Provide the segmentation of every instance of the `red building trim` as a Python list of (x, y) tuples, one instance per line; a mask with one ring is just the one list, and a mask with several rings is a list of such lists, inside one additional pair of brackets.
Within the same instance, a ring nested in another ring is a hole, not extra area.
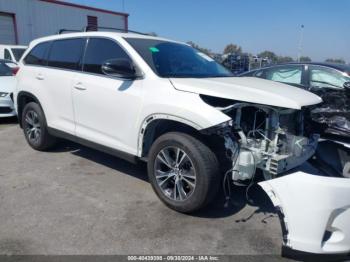
[(66, 2), (55, 0), (38, 0), (40, 1), (55, 4), (72, 7), (93, 11), (116, 15), (120, 15), (126, 17), (126, 19), (128, 18), (129, 14), (127, 13), (117, 12), (103, 9), (87, 6), (76, 4)]
[(17, 45), (19, 41), (18, 36), (18, 31), (17, 26), (16, 15), (14, 13), (0, 12), (0, 14), (2, 14), (12, 16), (14, 29), (15, 35), (15, 42), (16, 42), (15, 44)]

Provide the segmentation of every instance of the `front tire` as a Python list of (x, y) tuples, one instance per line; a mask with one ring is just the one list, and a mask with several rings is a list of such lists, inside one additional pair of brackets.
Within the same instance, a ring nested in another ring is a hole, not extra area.
[(215, 197), (219, 187), (220, 181), (220, 174), (218, 161), (215, 154), (204, 144), (197, 139), (184, 133), (172, 132), (161, 136), (155, 141), (150, 150), (148, 164), (148, 174), (150, 182), (155, 192), (162, 201), (170, 208), (183, 213), (190, 213), (205, 207)]
[(28, 143), (33, 149), (41, 151), (45, 151), (53, 147), (56, 142), (55, 137), (51, 136), (48, 131), (46, 120), (44, 113), (40, 106), (34, 102), (30, 102), (24, 107), (22, 117), (22, 125), (25, 137)]

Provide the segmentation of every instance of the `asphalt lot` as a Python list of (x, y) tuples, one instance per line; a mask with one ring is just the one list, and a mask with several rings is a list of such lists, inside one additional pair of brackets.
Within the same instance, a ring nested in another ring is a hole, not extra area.
[(221, 196), (207, 209), (192, 215), (184, 215), (170, 210), (161, 203), (153, 192), (147, 180), (145, 164), (133, 165), (114, 157), (65, 141), (61, 142), (55, 151), (47, 153), (37, 152), (31, 149), (26, 143), (21, 130), (16, 124), (15, 120), (0, 121), (0, 204), (0, 254), (66, 255), (85, 254), (200, 254), (217, 255), (222, 254), (245, 255), (265, 254), (280, 255), (282, 238), (279, 221), (269, 200), (258, 186), (251, 188), (250, 195), (255, 204), (247, 204), (244, 191), (241, 187), (234, 190), (235, 203), (228, 208), (224, 208), (224, 201)]

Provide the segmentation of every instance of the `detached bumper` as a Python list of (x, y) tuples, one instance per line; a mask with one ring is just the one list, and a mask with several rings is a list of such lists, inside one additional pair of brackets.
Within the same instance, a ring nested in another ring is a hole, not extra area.
[(0, 117), (10, 117), (15, 116), (17, 115), (14, 106), (14, 104), (10, 96), (11, 95), (8, 95), (5, 97), (0, 98)]
[(317, 254), (350, 254), (350, 179), (344, 178), (327, 177), (316, 175), (311, 171), (299, 171), (282, 177), (258, 183), (268, 195), (279, 211), (284, 233), (284, 246), (293, 250)]

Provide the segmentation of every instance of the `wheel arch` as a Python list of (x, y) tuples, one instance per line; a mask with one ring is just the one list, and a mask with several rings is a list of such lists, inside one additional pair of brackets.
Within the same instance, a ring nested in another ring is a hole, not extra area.
[(138, 139), (138, 148), (137, 150), (138, 156), (142, 158), (147, 157), (149, 150), (156, 139), (160, 136), (166, 133), (170, 132), (177, 131), (200, 137), (201, 135), (200, 131), (202, 128), (195, 123), (183, 118), (171, 115), (165, 114), (155, 114), (146, 118), (143, 122), (140, 129)]
[(17, 111), (19, 124), (22, 129), (22, 113), (25, 106), (27, 104), (31, 102), (34, 102), (38, 104), (42, 109), (44, 111), (40, 103), (38, 98), (30, 92), (22, 91), (18, 93), (16, 101), (17, 105)]

